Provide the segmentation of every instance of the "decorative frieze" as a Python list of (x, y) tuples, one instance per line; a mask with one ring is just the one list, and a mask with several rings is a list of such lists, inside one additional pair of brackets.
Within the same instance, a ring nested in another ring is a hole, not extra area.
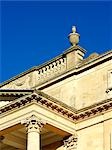
[(51, 97), (50, 99), (52, 100), (50, 100), (39, 95), (35, 93), (32, 94), (27, 96), (12, 102), (0, 108), (0, 114), (3, 114), (9, 111), (12, 111), (24, 106), (30, 103), (33, 103), (34, 102), (43, 107), (44, 107), (69, 119), (76, 122), (87, 119), (87, 118), (94, 117), (92, 116), (103, 114), (101, 113), (109, 110), (112, 109), (112, 99), (105, 100), (103, 103), (99, 103), (83, 109), (81, 110), (73, 110), (67, 107), (67, 104), (66, 107), (58, 104), (53, 100), (53, 102)]
[(64, 146), (65, 150), (76, 150), (77, 148), (77, 143), (78, 139), (77, 134), (73, 134), (75, 135), (70, 136), (68, 139), (64, 140)]
[(33, 77), (34, 79), (34, 75), (33, 75), (35, 72), (28, 74), (15, 80), (4, 86), (2, 86), (4, 87), (0, 89), (31, 89), (31, 88), (35, 82), (34, 83)]

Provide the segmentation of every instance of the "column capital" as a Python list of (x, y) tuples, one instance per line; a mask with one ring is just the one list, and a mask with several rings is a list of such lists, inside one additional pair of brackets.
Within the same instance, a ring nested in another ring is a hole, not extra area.
[(36, 132), (40, 133), (42, 128), (44, 125), (45, 124), (47, 123), (43, 120), (34, 115), (31, 116), (21, 121), (21, 124), (25, 125), (27, 130), (27, 133), (32, 132)]
[(65, 150), (75, 150), (77, 147), (77, 141), (78, 139), (77, 134), (73, 134), (75, 135), (70, 136), (68, 139), (64, 140), (64, 144)]

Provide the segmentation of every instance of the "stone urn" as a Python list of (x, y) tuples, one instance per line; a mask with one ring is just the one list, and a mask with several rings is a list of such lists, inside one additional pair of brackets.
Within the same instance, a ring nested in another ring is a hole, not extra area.
[(71, 44), (72, 45), (74, 46), (78, 44), (79, 40), (79, 36), (81, 36), (77, 33), (76, 32), (76, 27), (74, 25), (72, 28), (72, 33), (70, 33), (68, 37)]

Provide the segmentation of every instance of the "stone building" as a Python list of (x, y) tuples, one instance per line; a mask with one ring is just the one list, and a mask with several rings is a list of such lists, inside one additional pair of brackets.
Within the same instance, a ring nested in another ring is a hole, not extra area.
[(91, 54), (89, 57), (84, 59), (84, 55), (86, 51), (78, 45), (79, 39), (79, 35), (76, 31), (75, 27), (72, 28), (72, 33), (69, 34), (69, 39), (72, 46), (63, 53), (50, 61), (38, 67), (34, 67), (16, 76), (5, 82), (0, 85), (0, 150), (60, 150), (112, 150), (112, 50), (100, 55), (96, 53)]

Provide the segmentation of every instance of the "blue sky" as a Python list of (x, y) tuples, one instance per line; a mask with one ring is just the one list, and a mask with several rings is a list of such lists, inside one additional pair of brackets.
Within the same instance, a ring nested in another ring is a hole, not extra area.
[(70, 47), (70, 44), (67, 37), (70, 32), (73, 25), (76, 25), (77, 31), (80, 35), (80, 40), (79, 45), (87, 50), (86, 58), (92, 52), (102, 53), (108, 50), (112, 49), (112, 2), (110, 1), (66, 1), (7, 1), (1, 1), (1, 45), (0, 50), (1, 58), (0, 69), (1, 67), (0, 76), (0, 83), (30, 68), (38, 65), (43, 63), (60, 54), (65, 50)]

